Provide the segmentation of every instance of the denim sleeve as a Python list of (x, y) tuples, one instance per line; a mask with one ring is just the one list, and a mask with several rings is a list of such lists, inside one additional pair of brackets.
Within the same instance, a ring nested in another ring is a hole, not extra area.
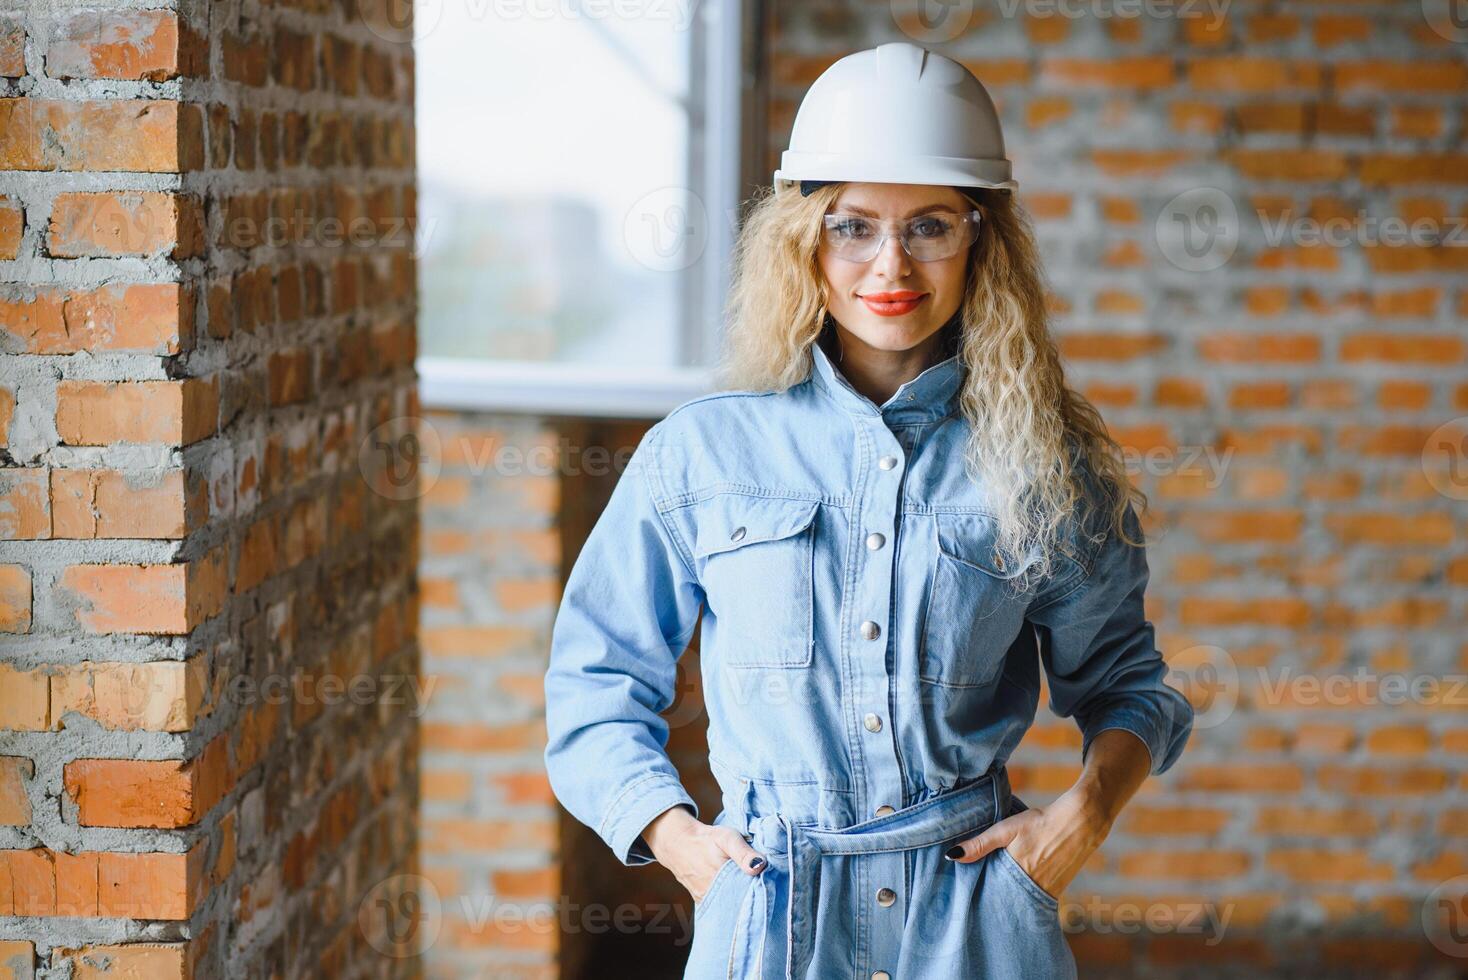
[(570, 814), (597, 832), (625, 866), (638, 866), (656, 861), (641, 834), (650, 821), (671, 806), (683, 804), (697, 817), (699, 808), (684, 788), (665, 750), (670, 729), (662, 714), (675, 700), (676, 662), (689, 643), (704, 597), (679, 540), (671, 532), (654, 498), (658, 429), (654, 425), (635, 450), (569, 573), (552, 631), (549, 665), (545, 678), (547, 741), (544, 757), (552, 790)]
[[(1148, 748), (1153, 776), (1167, 771), (1181, 755), (1193, 725), (1193, 708), (1181, 692), (1163, 682), (1168, 669), (1155, 643), (1153, 624), (1144, 618), (1144, 592), (1149, 576), (1145, 547), (1129, 545), (1112, 531), (1098, 549), (1090, 565), (1090, 573), (1055, 597), (1041, 595), (1026, 617), (1042, 629), (1041, 659), (1048, 678), (1051, 710), (1062, 717), (1074, 716), (1082, 733), (1082, 763), (1093, 739), (1106, 729), (1122, 729), (1135, 733)], [(1123, 517), (1128, 536), (1142, 541), (1140, 522), (1129, 503)]]

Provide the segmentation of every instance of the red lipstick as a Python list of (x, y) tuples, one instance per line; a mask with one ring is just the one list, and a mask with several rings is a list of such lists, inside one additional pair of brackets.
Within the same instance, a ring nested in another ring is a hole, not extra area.
[(902, 290), (896, 291), (865, 294), (860, 297), (869, 310), (881, 316), (899, 316), (914, 311), (927, 295), (926, 293)]

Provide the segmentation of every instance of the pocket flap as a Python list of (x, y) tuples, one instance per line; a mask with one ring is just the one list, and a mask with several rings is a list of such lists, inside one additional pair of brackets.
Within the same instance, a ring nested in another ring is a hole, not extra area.
[(819, 501), (722, 494), (696, 504), (697, 529), (694, 556), (700, 558), (760, 542), (781, 539), (802, 531), (810, 526), (819, 507)]
[(1038, 559), (1038, 552), (1032, 551), (1021, 558), (1011, 554), (1001, 554), (996, 546), (997, 534), (994, 518), (981, 514), (940, 513), (935, 516), (939, 550), (952, 559), (976, 568), (998, 579), (1012, 579)]

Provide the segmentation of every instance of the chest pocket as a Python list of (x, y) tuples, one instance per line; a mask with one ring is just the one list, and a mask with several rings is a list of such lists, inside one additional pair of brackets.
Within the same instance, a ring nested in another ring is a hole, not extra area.
[(995, 682), (1011, 643), (1020, 631), (1031, 594), (1018, 591), (1014, 581), (1036, 558), (1032, 555), (1020, 559), (997, 552), (994, 519), (982, 514), (935, 514), (936, 545), (931, 585), (925, 610), (919, 659), (921, 679), (928, 683), (957, 688), (983, 687)]
[(696, 537), (693, 551), (708, 607), (718, 622), (718, 644), (713, 656), (720, 662), (735, 667), (799, 668), (811, 665), (814, 635), (814, 524), (820, 502), (722, 493), (694, 505)]

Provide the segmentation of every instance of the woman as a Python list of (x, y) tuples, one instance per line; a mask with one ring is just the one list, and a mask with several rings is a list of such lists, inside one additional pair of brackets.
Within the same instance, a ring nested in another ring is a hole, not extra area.
[[(628, 865), (662, 862), (696, 899), (687, 977), (1074, 977), (1075, 964), (1058, 920), (1058, 896), (1102, 841), (1141, 781), (1174, 765), (1192, 728), (1190, 704), (1169, 685), (1142, 602), (1148, 572), (1134, 500), (1146, 509), (1096, 411), (1067, 385), (1047, 326), (1036, 247), (1016, 202), (992, 101), (962, 65), (909, 44), (890, 44), (837, 61), (806, 94), (773, 192), (759, 195), (740, 233), (724, 370), (729, 389), (683, 403), (644, 436), (570, 574), (554, 629), (547, 681), (548, 771), (556, 796)], [(664, 752), (677, 663), (701, 612), (710, 762), (725, 808), (707, 825)], [(1034, 719), (1043, 664), (1053, 712), (1075, 718), (1082, 733), (1082, 775), (1048, 807), (1028, 807), (1010, 792), (1004, 762)], [(891, 132), (845, 132), (837, 124), (854, 104), (872, 119), (901, 120)]]

